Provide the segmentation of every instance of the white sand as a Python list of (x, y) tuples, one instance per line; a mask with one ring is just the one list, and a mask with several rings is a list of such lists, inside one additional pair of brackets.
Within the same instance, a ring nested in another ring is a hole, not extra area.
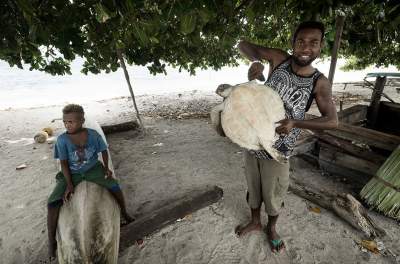
[[(207, 185), (217, 185), (224, 189), (224, 198), (217, 203), (196, 212), (182, 221), (169, 226), (144, 239), (143, 246), (134, 245), (121, 254), (119, 263), (147, 263), (151, 264), (166, 263), (348, 263), (396, 263), (396, 258), (383, 256), (361, 251), (354, 241), (358, 241), (364, 236), (331, 213), (324, 210), (319, 214), (308, 211), (309, 202), (289, 193), (279, 221), (278, 231), (287, 244), (287, 251), (279, 256), (271, 253), (264, 233), (252, 233), (240, 239), (234, 236), (233, 230), (236, 225), (249, 220), (249, 212), (244, 197), (246, 187), (241, 150), (226, 139), (218, 137), (212, 130), (207, 119), (163, 119), (156, 117), (169, 112), (171, 118), (175, 116), (198, 116), (198, 111), (204, 112), (221, 99), (211, 94), (196, 92), (186, 92), (180, 95), (174, 94), (167, 96), (143, 96), (138, 99), (140, 107), (148, 113), (145, 122), (147, 128), (145, 136), (132, 131), (110, 135), (108, 139), (115, 167), (127, 198), (128, 208), (135, 216), (139, 217), (196, 187)], [(42, 128), (50, 125), (59, 131), (63, 128), (61, 122), (52, 120), (61, 116), (61, 105), (41, 108), (0, 110), (0, 151), (1, 155), (0, 196), (0, 249), (1, 263), (38, 263), (45, 259), (47, 238), (46, 227), (46, 198), (53, 188), (56, 169), (52, 156), (51, 144), (33, 144), (33, 135)], [(132, 119), (131, 104), (125, 97), (85, 105), (86, 112), (96, 117), (100, 123), (113, 123)], [(299, 177), (313, 184), (343, 189), (350, 186), (342, 185), (321, 174), (318, 169), (299, 159), (293, 159), (292, 164), (292, 177)], [(375, 219), (389, 233), (382, 241), (395, 255), (400, 255), (400, 225), (391, 219), (372, 213)], [(28, 167), (22, 170), (15, 170), (17, 166), (24, 163)]]

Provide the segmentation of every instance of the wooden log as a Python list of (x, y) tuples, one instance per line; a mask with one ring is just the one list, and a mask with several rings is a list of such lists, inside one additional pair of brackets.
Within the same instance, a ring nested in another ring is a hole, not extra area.
[(329, 130), (325, 131), (325, 133), (339, 138), (354, 141), (385, 150), (392, 151), (400, 144), (400, 137), (370, 129), (362, 127), (355, 126), (343, 123), (340, 123), (338, 128), (333, 130)]
[(120, 251), (121, 251), (134, 244), (136, 240), (144, 237), (168, 225), (173, 223), (178, 219), (183, 217), (193, 212), (216, 202), (222, 198), (223, 194), (223, 190), (216, 186), (212, 187), (208, 186), (202, 189), (193, 191), (181, 198), (168, 204), (163, 207), (153, 211), (148, 214), (138, 218), (133, 222), (126, 226), (121, 228), (120, 245)]
[(297, 181), (292, 181), (289, 187), (289, 191), (303, 198), (308, 200), (317, 205), (333, 212), (340, 218), (356, 229), (373, 238), (376, 237), (382, 237), (386, 234), (385, 230), (379, 227), (368, 214), (368, 211), (364, 208), (360, 202), (355, 199), (352, 195), (344, 193), (332, 193), (326, 190), (319, 190), (315, 188), (308, 187)]
[(387, 78), (386, 76), (377, 76), (374, 88), (371, 99), (371, 103), (369, 107), (368, 118), (368, 123), (369, 127), (374, 127), (376, 123), (377, 120), (380, 103), (380, 101), (384, 88)]
[(350, 141), (345, 140), (323, 133), (321, 134), (316, 134), (316, 137), (323, 142), (327, 144), (331, 145), (338, 151), (347, 153), (351, 155), (377, 164), (377, 165), (381, 165), (386, 159), (386, 157), (370, 150), (362, 147), (360, 147), (354, 144)]
[(109, 125), (105, 125), (101, 126), (102, 129), (106, 135), (114, 133), (121, 132), (138, 129), (139, 126), (137, 122), (133, 121), (130, 121), (126, 122), (117, 124)]

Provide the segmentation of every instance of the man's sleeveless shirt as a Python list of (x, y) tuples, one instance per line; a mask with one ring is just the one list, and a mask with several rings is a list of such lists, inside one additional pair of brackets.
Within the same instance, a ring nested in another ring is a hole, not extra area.
[[(279, 65), (273, 70), (265, 84), (277, 91), (283, 101), (287, 119), (303, 120), (305, 117), (305, 112), (308, 111), (313, 99), (312, 95), (316, 82), (321, 75), (321, 74), (317, 69), (311, 76), (300, 76), (293, 72), (291, 65), (291, 56)], [(288, 135), (280, 136), (278, 140), (274, 143), (273, 147), (280, 151), (287, 157), (289, 157), (295, 145), (297, 139), (301, 131), (299, 128), (293, 128)], [(256, 151), (251, 150), (250, 153), (261, 159), (272, 159), (266, 150)]]

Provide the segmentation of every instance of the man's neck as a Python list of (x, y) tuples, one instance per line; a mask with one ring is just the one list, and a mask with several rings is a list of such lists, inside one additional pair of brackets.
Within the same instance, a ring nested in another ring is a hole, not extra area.
[(292, 59), (291, 63), (291, 67), (294, 73), (298, 74), (296, 75), (306, 76), (311, 75), (315, 70), (312, 66), (311, 64), (306, 66), (303, 66), (297, 65)]

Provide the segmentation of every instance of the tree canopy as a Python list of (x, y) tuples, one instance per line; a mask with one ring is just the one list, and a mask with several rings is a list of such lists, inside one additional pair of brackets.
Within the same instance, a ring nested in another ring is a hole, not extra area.
[(152, 73), (164, 73), (166, 64), (178, 67), (194, 74), (195, 69), (211, 67), (217, 69), (225, 65), (235, 65), (239, 56), (235, 44), (242, 38), (272, 47), (290, 49), (291, 35), (296, 25), (301, 21), (309, 19), (321, 20), (326, 26), (326, 45), (323, 54), (328, 55), (332, 47), (335, 33), (335, 18), (338, 14), (346, 16), (340, 52), (344, 56), (351, 58), (349, 68), (362, 68), (371, 64), (382, 65), (394, 64), (400, 69), (400, 46), (399, 41), (400, 5), (397, 1), (385, 0), (378, 1), (310, 0), (297, 1), (293, 0), (261, 1), (247, 0), (161, 0), (157, 1), (145, 0), (6, 0), (0, 2), (0, 59), (20, 68), (26, 63), (33, 69), (55, 74), (70, 74), (70, 62), (80, 55), (84, 60), (82, 73), (94, 73), (116, 71), (120, 65), (118, 61), (117, 50), (122, 52), (129, 64), (146, 65)]

